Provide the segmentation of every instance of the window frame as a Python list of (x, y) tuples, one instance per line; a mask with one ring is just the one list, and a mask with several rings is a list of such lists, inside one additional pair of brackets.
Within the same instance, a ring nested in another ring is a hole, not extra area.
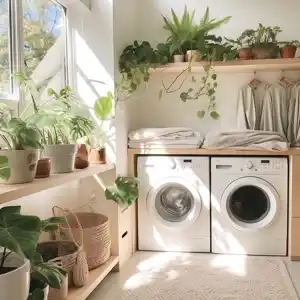
[[(18, 84), (14, 81), (13, 75), (15, 72), (24, 71), (24, 65), (23, 63), (24, 59), (24, 50), (23, 52), (24, 45), (23, 22), (23, 1), (17, 0), (9, 0), (8, 8), (9, 14), (9, 40), (10, 62), (10, 71), (13, 73), (10, 73), (11, 87), (12, 88), (11, 93), (4, 93), (0, 92), (0, 102), (3, 102), (14, 108), (25, 105), (25, 96), (22, 92)], [(71, 45), (69, 24), (67, 16), (68, 11), (67, 7), (58, 1), (54, 0), (49, 0), (61, 6), (64, 12), (65, 34), (65, 55), (63, 76), (63, 80), (65, 85), (69, 84), (70, 80), (70, 67), (69, 69), (71, 55), (70, 54)]]

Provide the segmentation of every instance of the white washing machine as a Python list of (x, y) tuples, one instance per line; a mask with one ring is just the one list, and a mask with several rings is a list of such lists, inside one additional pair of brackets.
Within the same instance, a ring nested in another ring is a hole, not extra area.
[(288, 162), (287, 158), (283, 158), (272, 157), (268, 158), (262, 157), (221, 157), (211, 159), (211, 199), (212, 221), (212, 252), (216, 253), (237, 254), (268, 255), (274, 255), (283, 256), (287, 255), (288, 217)]
[(209, 157), (140, 156), (137, 162), (137, 172), (140, 183), (140, 188), (138, 206), (138, 246), (139, 250), (199, 252), (210, 252), (210, 192)]

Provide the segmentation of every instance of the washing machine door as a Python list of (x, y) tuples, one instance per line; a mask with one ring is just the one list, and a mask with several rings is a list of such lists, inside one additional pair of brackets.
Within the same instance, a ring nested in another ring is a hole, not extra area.
[(147, 207), (149, 215), (153, 217), (154, 222), (169, 229), (176, 228), (185, 228), (191, 225), (199, 217), (202, 207), (201, 197), (197, 189), (194, 185), (182, 178), (178, 177), (169, 177), (161, 180), (149, 191), (147, 199)]
[(239, 230), (248, 231), (253, 231), (269, 227), (276, 217), (279, 207), (279, 197), (274, 187), (266, 181), (262, 179), (254, 177), (244, 177), (234, 181), (226, 187), (222, 195), (221, 204), (221, 212), (222, 216), (226, 217), (232, 226)]

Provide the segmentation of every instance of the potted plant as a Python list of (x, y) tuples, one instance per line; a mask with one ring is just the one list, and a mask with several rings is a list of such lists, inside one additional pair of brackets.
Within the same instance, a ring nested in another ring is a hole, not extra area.
[(253, 37), (252, 54), (254, 59), (258, 59), (277, 58), (278, 56), (279, 50), (277, 40), (277, 36), (281, 31), (280, 27), (277, 26), (273, 27), (266, 27), (259, 23), (259, 25), (257, 29), (253, 32)]
[(115, 202), (119, 205), (125, 210), (135, 201), (138, 199), (139, 193), (139, 182), (137, 178), (131, 177), (118, 176), (116, 180), (115, 181), (114, 185), (106, 187), (105, 194), (107, 200), (111, 200)]
[(27, 183), (33, 181), (36, 171), (37, 164), (42, 146), (41, 141), (41, 136), (38, 128), (35, 124), (24, 118), (18, 117), (14, 117), (12, 111), (4, 104), (0, 104), (0, 144), (4, 145), (0, 147), (0, 183), (9, 184)]
[(280, 42), (277, 44), (282, 45), (280, 48), (280, 52), (281, 58), (294, 58), (297, 50), (300, 46), (300, 45), (299, 41), (295, 40), (291, 41)]
[[(47, 99), (43, 101), (43, 95), (44, 89), (40, 90), (31, 79), (21, 72), (14, 75), (25, 90), (30, 95), (32, 111), (28, 117), (28, 119), (39, 128), (42, 138), (43, 149), (42, 156), (44, 158), (50, 159), (51, 163), (51, 173), (65, 173), (74, 171), (75, 158), (77, 151), (76, 141), (80, 138), (89, 134), (94, 128), (93, 122), (87, 118), (79, 115), (74, 112), (76, 108), (80, 109), (84, 108), (70, 87), (66, 86), (58, 92), (51, 88), (47, 89)], [(49, 173), (49, 166), (46, 161), (45, 166), (45, 173)]]
[(238, 49), (237, 51), (238, 53), (239, 59), (244, 60), (248, 60), (252, 58), (252, 46), (254, 42), (254, 33), (255, 31), (251, 29), (246, 29), (248, 30), (244, 30), (240, 36), (235, 40), (226, 38), (225, 39), (232, 44), (237, 45)]

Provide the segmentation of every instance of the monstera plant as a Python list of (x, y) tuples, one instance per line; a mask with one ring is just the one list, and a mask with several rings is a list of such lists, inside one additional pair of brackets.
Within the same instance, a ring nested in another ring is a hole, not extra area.
[(30, 182), (34, 179), (37, 163), (39, 156), (39, 150), (42, 146), (40, 132), (37, 126), (33, 123), (20, 117), (15, 117), (12, 111), (5, 104), (1, 104), (0, 109), (0, 183), (5, 183), (9, 184)]
[[(2, 249), (0, 252), (0, 279), (1, 299), (6, 300), (26, 300), (29, 295), (29, 279), (40, 282), (42, 287), (48, 285), (54, 288), (59, 288), (62, 281), (66, 275), (66, 272), (55, 264), (43, 261), (36, 251), (37, 244), (40, 236), (43, 231), (51, 231), (57, 228), (58, 225), (64, 221), (60, 218), (53, 217), (43, 221), (38, 216), (22, 215), (20, 206), (11, 206), (0, 209), (0, 246)], [(43, 290), (35, 289), (31, 294), (29, 299), (40, 300), (44, 299)]]

